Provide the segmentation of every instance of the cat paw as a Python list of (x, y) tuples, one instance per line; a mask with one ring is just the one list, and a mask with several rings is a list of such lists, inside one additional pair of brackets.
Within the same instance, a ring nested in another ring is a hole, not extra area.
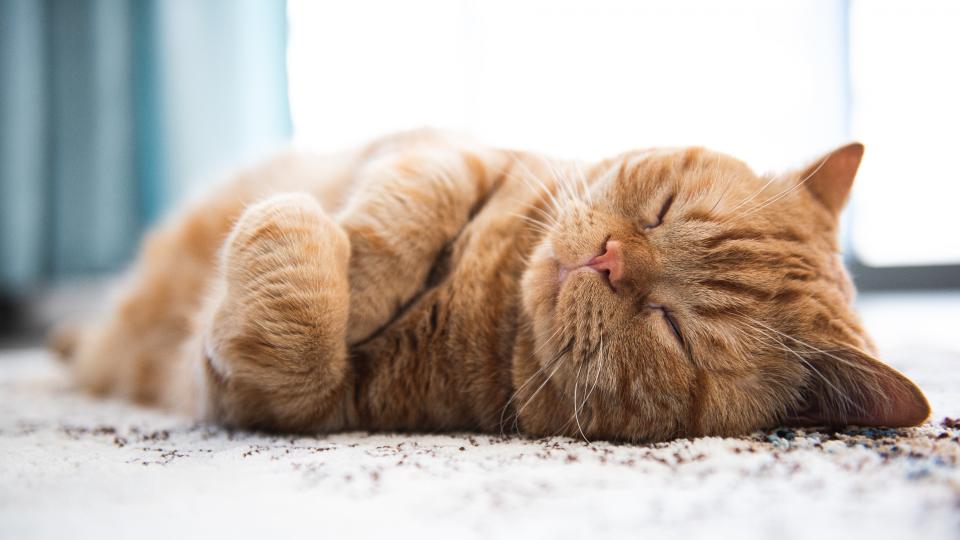
[(213, 418), (234, 426), (299, 428), (313, 425), (325, 407), (331, 391), (343, 377), (346, 369), (346, 329), (349, 305), (349, 285), (347, 273), (350, 246), (346, 235), (308, 194), (281, 194), (249, 207), (235, 226), (224, 247), (218, 303), (204, 335), (203, 351), (209, 404)]
[(346, 272), (350, 250), (349, 241), (346, 234), (324, 211), (314, 197), (305, 193), (286, 193), (276, 195), (250, 206), (239, 219), (227, 241), (224, 256), (224, 263), (228, 279), (234, 274), (249, 277), (281, 267), (293, 268), (299, 266), (329, 267)]

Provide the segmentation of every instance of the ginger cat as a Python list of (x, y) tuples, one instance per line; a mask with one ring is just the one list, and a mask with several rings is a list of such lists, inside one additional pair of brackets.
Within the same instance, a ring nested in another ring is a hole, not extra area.
[(77, 330), (58, 333), (54, 341), (83, 388), (190, 413), (228, 426), (296, 432), (347, 430), (470, 430), (642, 441), (709, 435), (735, 435), (784, 424), (913, 426), (926, 420), (930, 406), (914, 383), (879, 361), (852, 308), (853, 289), (837, 251), (837, 222), (863, 153), (859, 143), (842, 147), (801, 170), (778, 176), (759, 176), (737, 159), (698, 148), (633, 151), (588, 166), (486, 147), (444, 133), (421, 131), (387, 137), (357, 151), (330, 157), (291, 153), (242, 174), (150, 234), (127, 289), (106, 319)]

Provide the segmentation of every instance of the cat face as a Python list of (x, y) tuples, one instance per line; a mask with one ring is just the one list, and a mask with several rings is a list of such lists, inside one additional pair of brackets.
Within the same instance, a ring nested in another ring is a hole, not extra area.
[(852, 309), (853, 289), (837, 251), (837, 222), (864, 149), (857, 143), (831, 153), (804, 170), (776, 177), (759, 176), (738, 160), (701, 149), (659, 150), (630, 153), (597, 165), (559, 191), (555, 215), (523, 278), (524, 308), (531, 322), (534, 345), (528, 359), (518, 357), (515, 378), (522, 382), (517, 397), (520, 422), (534, 433), (657, 441), (678, 436), (739, 434), (782, 424), (847, 424), (903, 426), (920, 424), (930, 412), (922, 393), (907, 379), (871, 356), (873, 348)]

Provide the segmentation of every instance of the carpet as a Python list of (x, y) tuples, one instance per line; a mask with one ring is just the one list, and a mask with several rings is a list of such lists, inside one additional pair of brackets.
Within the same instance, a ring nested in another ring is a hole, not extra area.
[(60, 367), (44, 351), (28, 349), (4, 352), (0, 358), (0, 538), (169, 538), (190, 537), (273, 538), (499, 538), (649, 537), (662, 538), (959, 538), (960, 530), (960, 425), (944, 416), (960, 417), (960, 372), (941, 368), (957, 358), (928, 358), (903, 369), (926, 389), (935, 410), (933, 420), (920, 428), (900, 430), (851, 428), (838, 433), (784, 429), (760, 432), (741, 438), (704, 438), (649, 445), (629, 445), (556, 438), (534, 440), (472, 434), (342, 434), (313, 437), (287, 437), (230, 431), (114, 401), (100, 401), (72, 392)]

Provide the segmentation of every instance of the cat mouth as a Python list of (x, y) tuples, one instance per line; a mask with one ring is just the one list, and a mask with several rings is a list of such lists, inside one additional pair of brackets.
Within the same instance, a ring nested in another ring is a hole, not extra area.
[(557, 263), (557, 279), (560, 290), (563, 288), (567, 281), (577, 275), (598, 276), (612, 292), (617, 292), (610, 279), (610, 271), (590, 264), (592, 260), (582, 265), (570, 267)]
[(623, 271), (622, 244), (618, 241), (611, 241), (609, 234), (603, 241), (599, 252), (592, 257), (588, 256), (577, 263), (565, 265), (557, 257), (553, 258), (557, 268), (557, 279), (561, 289), (570, 276), (577, 273), (591, 273), (600, 276), (611, 291), (616, 292), (615, 283), (622, 277)]

